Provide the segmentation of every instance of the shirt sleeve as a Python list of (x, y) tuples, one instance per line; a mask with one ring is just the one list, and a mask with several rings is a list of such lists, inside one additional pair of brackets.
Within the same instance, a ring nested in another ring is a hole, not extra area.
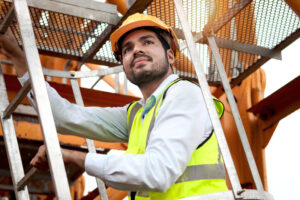
[(206, 136), (210, 134), (212, 130), (211, 122), (204, 101), (200, 88), (194, 84), (184, 81), (180, 81), (170, 88), (158, 112), (154, 127), (151, 133), (145, 153), (137, 155), (130, 154), (118, 155), (100, 155), (89, 153), (86, 158), (85, 163), (85, 167), (88, 174), (101, 178), (109, 186), (122, 190), (129, 190), (133, 191), (137, 190), (154, 191), (165, 191), (172, 186), (177, 179), (183, 172), (187, 165), (193, 152), (201, 142), (205, 140)]
[[(99, 140), (109, 142), (128, 142), (127, 123), (127, 105), (123, 107), (108, 107), (104, 108), (98, 107), (85, 107), (70, 103), (70, 102), (60, 96), (55, 89), (50, 86), (47, 82), (45, 82), (50, 102), (55, 124), (58, 132), (62, 134), (67, 134), (90, 138), (91, 139)], [(32, 90), (27, 95), (34, 108), (35, 106), (34, 96)], [(23, 77), (19, 78), (20, 83), (23, 85), (29, 78), (28, 72)]]

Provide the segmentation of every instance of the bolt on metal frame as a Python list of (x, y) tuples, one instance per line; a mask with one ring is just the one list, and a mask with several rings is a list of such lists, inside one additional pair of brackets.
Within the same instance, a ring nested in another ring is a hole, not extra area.
[(200, 199), (217, 199), (221, 197), (224, 199), (274, 199), (271, 195), (264, 191), (263, 187), (247, 138), (246, 134), (239, 115), (225, 71), (214, 38), (210, 36), (207, 37), (209, 44), (212, 49), (213, 55), (217, 65), (219, 74), (221, 76), (223, 85), (232, 110), (233, 114), (243, 146), (248, 162), (257, 190), (248, 190), (242, 189), (225, 137), (214, 105), (211, 96), (208, 84), (195, 45), (190, 26), (189, 27), (182, 4), (180, 0), (174, 0), (175, 8), (182, 27), (193, 65), (194, 65), (198, 79), (208, 110), (216, 135), (220, 149), (227, 171), (232, 188), (232, 194), (231, 191), (204, 195)]

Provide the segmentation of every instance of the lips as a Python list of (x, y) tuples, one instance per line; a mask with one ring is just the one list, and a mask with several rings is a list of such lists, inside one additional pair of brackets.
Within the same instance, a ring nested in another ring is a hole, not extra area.
[(137, 57), (136, 55), (132, 61), (131, 60), (130, 67), (132, 68), (137, 64), (141, 62), (148, 61), (152, 61), (152, 57), (145, 55), (137, 55)]
[(133, 65), (134, 66), (138, 63), (146, 61), (149, 61), (149, 59), (145, 58), (141, 57), (143, 58), (138, 58), (134, 60)]

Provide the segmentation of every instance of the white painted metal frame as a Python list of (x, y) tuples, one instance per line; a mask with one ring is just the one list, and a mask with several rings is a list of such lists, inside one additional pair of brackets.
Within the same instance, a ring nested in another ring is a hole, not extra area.
[[(281, 51), (267, 48), (260, 46), (239, 42), (231, 39), (227, 39), (223, 38), (215, 37), (216, 42), (218, 46), (218, 47), (232, 50), (251, 54), (258, 55), (264, 57), (273, 58), (279, 60), (283, 59), (282, 58)], [(206, 37), (204, 37), (202, 32), (194, 34), (193, 38), (194, 42), (204, 44), (207, 42), (203, 39)], [(181, 51), (187, 48), (187, 46), (186, 42), (182, 42), (180, 45), (180, 49)], [(177, 29), (173, 29), (177, 32), (174, 33), (178, 33), (181, 35), (181, 31)]]
[(98, 77), (107, 75), (112, 74), (123, 72), (123, 67), (121, 66), (116, 66), (118, 67), (113, 67), (105, 69), (94, 70), (90, 71), (68, 71), (52, 70), (45, 68), (43, 68), (43, 71), (44, 75), (49, 76), (64, 78), (79, 78)]
[(211, 94), (209, 88), (195, 45), (191, 30), (186, 18), (182, 4), (180, 0), (174, 0), (175, 7), (179, 20), (181, 24), (193, 64), (195, 68), (198, 79), (209, 113), (216, 135), (226, 168), (232, 188), (232, 194), (231, 191), (221, 193), (209, 194), (197, 199), (274, 199), (271, 195), (265, 192), (260, 178), (258, 172), (247, 138), (246, 134), (241, 121), (232, 93), (220, 56), (215, 42), (214, 38), (208, 36), (208, 41), (211, 47), (222, 81), (228, 99), (231, 105), (231, 107), (243, 146), (246, 154), (250, 169), (256, 185), (257, 190), (248, 190), (242, 189), (225, 137), (218, 116), (211, 98)]
[(260, 191), (264, 191), (264, 190), (256, 165), (247, 137), (244, 127), (242, 123), (240, 115), (233, 95), (231, 89), (222, 61), (221, 57), (219, 53), (218, 48), (215, 41), (213, 36), (208, 36), (210, 37), (207, 37), (209, 44), (210, 47), (215, 60), (218, 71), (222, 81), (223, 86), (225, 90), (226, 95), (231, 108), (231, 109), (237, 128), (242, 144), (250, 169), (253, 178), (257, 189)]
[[(52, 70), (44, 68), (43, 67), (43, 71), (44, 75), (51, 77), (55, 77), (68, 78), (70, 79), (72, 88), (76, 103), (77, 104), (81, 106), (84, 106), (84, 104), (78, 83), (77, 79), (80, 78), (97, 77), (95, 76), (102, 77), (111, 74), (119, 75), (120, 72), (123, 72), (123, 66), (119, 66), (117, 67), (88, 71), (66, 71)], [(106, 200), (108, 199), (104, 183), (101, 179), (96, 178), (96, 181), (99, 192), (101, 199)], [(89, 152), (93, 153), (97, 153), (96, 152), (95, 146), (93, 140), (87, 139), (86, 138), (87, 147)], [(119, 92), (119, 88), (117, 86), (116, 88), (116, 92)], [(119, 81), (116, 81), (115, 85), (119, 85)]]
[[(76, 78), (72, 78), (70, 79), (72, 88), (76, 103), (77, 104), (81, 106), (84, 106), (84, 104), (80, 90), (80, 88), (78, 82)], [(104, 182), (100, 179), (95, 177), (97, 185), (100, 197), (101, 200), (108, 200), (108, 196), (107, 195), (105, 186)], [(86, 142), (88, 150), (91, 153), (96, 153), (96, 147), (95, 149), (94, 141), (90, 139), (86, 139)]]
[(198, 79), (205, 101), (214, 129), (224, 161), (234, 193), (235, 196), (240, 198), (242, 197), (237, 193), (242, 190), (236, 170), (232, 160), (228, 146), (218, 116), (215, 106), (211, 97), (212, 96), (210, 92), (209, 88), (198, 53), (196, 49), (191, 30), (186, 18), (182, 4), (180, 0), (174, 0), (174, 2), (178, 17), (184, 31), (184, 35), (187, 43), (191, 58), (191, 60), (194, 65)]
[(5, 118), (3, 116), (5, 110), (9, 105), (8, 97), (3, 74), (2, 71), (2, 67), (0, 63), (0, 110), (2, 130), (7, 154), (13, 185), (13, 187), (17, 200), (28, 200), (30, 199), (27, 187), (24, 187), (21, 191), (20, 189), (19, 191), (17, 186), (19, 181), (24, 177), (24, 170), (20, 154), (17, 138), (14, 125), (13, 122), (12, 116), (10, 115)]
[(66, 200), (71, 199), (71, 196), (65, 168), (63, 161), (59, 143), (48, 96), (45, 84), (40, 60), (35, 41), (34, 34), (28, 7), (26, 0), (14, 0), (15, 14), (19, 25), (22, 41), (23, 47), (26, 57), (32, 87), (34, 95), (40, 122), (47, 151), (47, 155), (49, 163), (49, 166), (56, 195), (56, 198), (60, 200)]
[[(94, 2), (90, 4), (85, 1), (85, 4), (83, 1), (73, 0), (66, 0), (62, 1), (58, 0), (27, 0), (27, 2), (28, 6), (46, 10), (74, 16), (88, 19), (97, 21), (114, 25), (116, 25), (120, 19), (120, 18), (117, 13), (117, 8), (115, 5), (98, 2)], [(3, 0), (9, 2), (15, 1), (13, 0)]]

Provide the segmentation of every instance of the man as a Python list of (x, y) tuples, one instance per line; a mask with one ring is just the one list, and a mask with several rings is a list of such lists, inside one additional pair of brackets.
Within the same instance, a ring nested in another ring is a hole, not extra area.
[[(86, 170), (88, 174), (101, 178), (108, 185), (117, 189), (131, 191), (131, 199), (171, 200), (227, 190), (224, 169), (217, 142), (204, 101), (200, 88), (191, 82), (180, 80), (177, 75), (173, 74), (172, 65), (178, 52), (178, 42), (173, 30), (158, 19), (152, 16), (140, 14), (133, 14), (111, 36), (112, 49), (117, 59), (121, 61), (128, 79), (139, 87), (143, 96), (143, 100), (118, 108), (107, 108), (83, 107), (70, 103), (58, 95), (56, 91), (46, 83), (52, 110), (57, 128), (60, 133), (76, 135), (109, 142), (128, 142), (128, 149), (124, 155), (102, 155), (73, 151), (62, 149), (64, 162), (75, 164)], [(13, 61), (22, 84), (29, 78), (24, 65), (24, 55), (18, 48), (16, 43), (7, 42), (13, 40), (12, 36), (5, 35), (0, 37), (1, 51)], [(30, 163), (37, 168), (44, 168), (47, 163), (45, 149), (43, 145)], [(223, 107), (219, 101), (215, 100), (216, 107), (221, 116)]]

